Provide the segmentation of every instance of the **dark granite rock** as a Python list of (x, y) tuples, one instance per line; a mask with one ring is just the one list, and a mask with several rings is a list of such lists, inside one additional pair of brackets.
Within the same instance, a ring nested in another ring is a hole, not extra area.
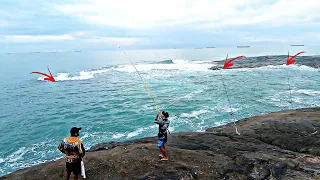
[(213, 70), (219, 70), (221, 69), (216, 66), (213, 66), (208, 69)]
[[(282, 65), (286, 64), (287, 56), (283, 55), (279, 55), (275, 56), (266, 56), (248, 57), (236, 60), (233, 64), (235, 65), (229, 68), (229, 69), (240, 68), (254, 68), (268, 66), (275, 66)], [(295, 58), (296, 62), (294, 63), (297, 65), (304, 65), (315, 68), (320, 68), (320, 56), (299, 56)], [(208, 69), (212, 70), (219, 70), (221, 69), (216, 66), (214, 66)], [(223, 64), (225, 60), (223, 60), (223, 62), (219, 62), (220, 66)]]

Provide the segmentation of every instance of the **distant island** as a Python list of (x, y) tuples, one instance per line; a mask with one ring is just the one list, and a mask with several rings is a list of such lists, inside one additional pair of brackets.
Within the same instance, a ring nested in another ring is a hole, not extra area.
[[(237, 63), (232, 67), (230, 68), (256, 68), (266, 66), (276, 66), (283, 65), (283, 59), (287, 59), (287, 55), (273, 55), (271, 56), (267, 56), (251, 57), (247, 57), (241, 60), (242, 61), (237, 61)], [(298, 61), (297, 64), (302, 65), (308, 66), (314, 68), (319, 68), (319, 66), (317, 62), (318, 57), (312, 56), (302, 56), (301, 55), (299, 63)], [(214, 66), (209, 68), (211, 70), (218, 70), (220, 69), (216, 66)], [(223, 59), (219, 60), (222, 61), (226, 61)]]
[(208, 48), (217, 48), (215, 47), (205, 47)]
[(297, 44), (299, 45), (290, 45), (293, 46), (305, 46), (303, 44), (301, 45)]
[(250, 46), (237, 46), (237, 48), (250, 48)]

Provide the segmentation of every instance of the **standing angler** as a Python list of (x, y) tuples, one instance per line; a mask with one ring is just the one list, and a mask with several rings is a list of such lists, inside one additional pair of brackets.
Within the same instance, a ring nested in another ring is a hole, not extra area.
[(71, 173), (72, 171), (74, 175), (74, 180), (78, 180), (78, 175), (81, 174), (81, 163), (82, 159), (85, 155), (85, 150), (81, 140), (77, 138), (79, 137), (81, 128), (73, 127), (70, 131), (71, 135), (70, 137), (64, 138), (64, 139), (61, 143), (58, 148), (62, 153), (66, 154), (65, 161), (66, 159), (66, 180), (69, 180)]
[(165, 149), (165, 144), (167, 141), (167, 133), (169, 125), (169, 121), (168, 119), (169, 115), (168, 112), (163, 111), (163, 112), (158, 114), (154, 122), (155, 123), (159, 125), (158, 142), (158, 147), (160, 148), (161, 154), (158, 156), (160, 156), (162, 161), (166, 161), (168, 160), (168, 156)]

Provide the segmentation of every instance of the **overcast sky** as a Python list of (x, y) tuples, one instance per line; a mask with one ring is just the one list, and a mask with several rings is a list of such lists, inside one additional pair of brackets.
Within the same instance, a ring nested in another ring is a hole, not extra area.
[(219, 47), (230, 47), (238, 45), (265, 45), (302, 44), (311, 45), (320, 44), (320, 0), (160, 0), (59, 0), (51, 2), (42, 0), (0, 0), (0, 52), (56, 51), (73, 50), (92, 50), (115, 49), (119, 46), (129, 49), (178, 48), (188, 48), (214, 46)]

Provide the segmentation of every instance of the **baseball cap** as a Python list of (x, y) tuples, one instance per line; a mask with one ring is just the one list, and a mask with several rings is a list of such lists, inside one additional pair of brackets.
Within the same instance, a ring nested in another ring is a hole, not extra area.
[(71, 135), (72, 135), (79, 132), (79, 130), (83, 129), (81, 127), (77, 128), (79, 127), (72, 127), (70, 131)]
[(169, 113), (168, 112), (162, 111), (162, 114), (166, 117), (164, 118), (168, 118), (169, 117)]

